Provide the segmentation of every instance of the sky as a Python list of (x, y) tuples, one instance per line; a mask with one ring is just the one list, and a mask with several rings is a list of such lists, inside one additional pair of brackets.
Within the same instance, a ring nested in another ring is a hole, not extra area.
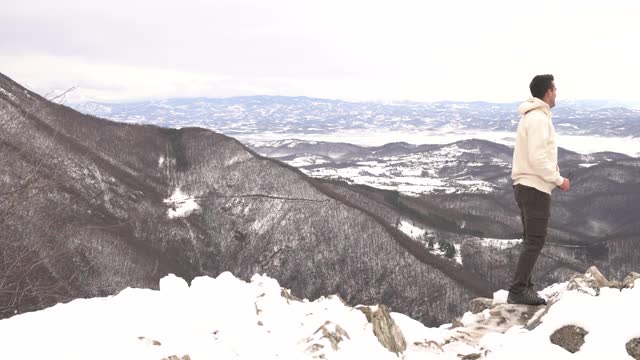
[[(35, 312), (22, 314), (0, 321), (0, 335), (3, 357), (12, 359), (93, 360), (125, 359), (156, 360), (174, 355), (183, 359), (186, 354), (191, 360), (208, 359), (232, 359), (243, 360), (266, 359), (316, 359), (341, 360), (365, 358), (375, 360), (411, 360), (426, 359), (459, 360), (462, 355), (482, 353), (487, 360), (512, 359), (553, 359), (557, 360), (604, 359), (630, 359), (624, 347), (629, 340), (640, 337), (640, 312), (636, 309), (640, 296), (640, 279), (636, 280), (634, 288), (621, 290), (602, 287), (598, 296), (588, 287), (568, 291), (567, 283), (555, 284), (539, 292), (550, 302), (548, 306), (539, 308), (531, 318), (523, 316), (528, 307), (504, 304), (507, 294), (505, 290), (496, 291), (491, 302), (492, 308), (476, 314), (468, 312), (460, 317), (461, 326), (452, 329), (450, 324), (429, 328), (403, 314), (394, 312), (390, 315), (405, 339), (407, 347), (398, 357), (379, 343), (363, 312), (344, 304), (339, 297), (331, 295), (314, 300), (288, 300), (281, 296), (281, 288), (277, 281), (264, 275), (254, 275), (249, 282), (239, 280), (228, 271), (215, 278), (197, 277), (190, 284), (171, 274), (160, 280), (159, 290), (128, 288), (113, 296), (88, 299), (78, 299)], [(565, 325), (580, 326), (588, 332), (579, 351), (572, 354), (551, 343), (550, 335)], [(334, 350), (324, 332), (336, 335), (340, 340)], [(522, 327), (539, 319), (541, 324), (530, 331)], [(378, 305), (366, 304), (374, 312)]]
[(640, 35), (636, 20), (640, 10), (640, 2), (629, 0), (596, 1), (592, 0), (541, 1), (473, 0), (437, 1), (415, 0), (193, 0), (186, 2), (162, 0), (114, 0), (106, 2), (75, 0), (0, 0), (0, 72), (37, 92), (51, 97), (75, 86), (67, 97), (68, 101), (131, 101), (172, 97), (260, 95), (306, 96), (357, 101), (438, 101), (442, 100), (508, 102), (521, 100), (529, 96), (528, 83), (535, 74), (554, 73), (560, 103), (562, 99), (601, 99), (640, 102), (636, 87), (640, 82), (640, 56), (635, 45)]

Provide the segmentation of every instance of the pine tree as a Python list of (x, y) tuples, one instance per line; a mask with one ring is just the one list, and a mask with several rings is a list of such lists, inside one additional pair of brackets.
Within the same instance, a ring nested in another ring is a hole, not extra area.
[(456, 251), (455, 247), (451, 243), (447, 243), (447, 246), (445, 254), (446, 257), (451, 259), (451, 258), (455, 257), (456, 253)]

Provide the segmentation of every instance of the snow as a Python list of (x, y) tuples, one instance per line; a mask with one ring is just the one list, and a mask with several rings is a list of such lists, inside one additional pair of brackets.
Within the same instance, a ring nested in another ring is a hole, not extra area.
[(398, 229), (407, 235), (415, 239), (417, 239), (423, 236), (426, 231), (426, 230), (419, 228), (408, 222), (403, 220), (399, 223)]
[[(495, 187), (490, 183), (481, 180), (451, 179), (439, 178), (436, 171), (462, 153), (475, 151), (462, 149), (455, 144), (445, 148), (441, 151), (428, 154), (418, 153), (406, 155), (383, 157), (378, 160), (360, 161), (353, 165), (337, 167), (333, 165), (325, 167), (316, 167), (312, 169), (302, 169), (306, 174), (313, 177), (328, 178), (346, 180), (351, 183), (366, 185), (382, 189), (395, 190), (411, 196), (436, 192), (443, 193), (465, 192), (486, 193), (495, 191)], [(311, 162), (306, 156), (286, 162), (293, 166), (303, 166)]]
[(300, 167), (313, 165), (324, 164), (329, 162), (329, 161), (319, 156), (315, 155), (311, 155), (307, 156), (297, 157), (295, 159), (291, 161), (287, 161), (288, 164), (295, 167)]
[(4, 94), (10, 98), (11, 99), (15, 101), (16, 101), (16, 100), (15, 96), (4, 89), (5, 88), (0, 87), (0, 92)]
[(485, 238), (481, 238), (480, 243), (484, 246), (490, 247), (498, 249), (506, 249), (511, 248), (517, 245), (522, 242), (522, 239), (503, 239)]
[(167, 216), (171, 219), (175, 218), (186, 217), (190, 215), (191, 213), (200, 209), (200, 207), (197, 203), (195, 198), (181, 192), (180, 187), (177, 187), (169, 198), (163, 200), (163, 202), (169, 205), (170, 207), (167, 211)]
[(461, 245), (459, 244), (453, 244), (454, 247), (456, 252), (454, 259), (458, 264), (463, 265), (463, 261), (461, 251)]
[[(620, 289), (601, 288), (599, 297), (575, 290), (567, 290), (567, 283), (555, 284), (538, 293), (551, 300), (546, 312), (541, 308), (528, 323), (539, 317), (542, 323), (531, 331), (519, 326), (481, 328), (477, 326), (489, 317), (489, 309), (477, 314), (465, 313), (460, 320), (465, 327), (452, 329), (447, 324), (434, 328), (429, 328), (401, 313), (390, 313), (407, 341), (407, 349), (397, 357), (379, 343), (363, 312), (344, 304), (337, 296), (322, 297), (314, 301), (287, 299), (277, 281), (264, 275), (254, 275), (249, 282), (241, 281), (227, 271), (216, 278), (198, 276), (190, 284), (178, 277), (169, 274), (160, 280), (159, 290), (128, 288), (113, 296), (88, 299), (78, 299), (35, 312), (22, 314), (0, 321), (1, 357), (9, 359), (123, 359), (156, 360), (174, 355), (181, 357), (188, 354), (191, 359), (357, 359), (460, 359), (459, 354), (485, 353), (484, 359), (628, 359), (624, 345), (631, 339), (640, 336), (640, 311), (636, 310), (640, 299), (640, 279), (635, 281), (635, 289)], [(550, 334), (564, 325), (578, 325), (589, 332), (580, 351), (572, 355), (549, 341)], [(323, 330), (343, 335), (335, 350), (323, 334)], [(503, 304), (506, 299), (506, 290), (494, 293), (493, 304)], [(465, 339), (459, 335), (469, 331), (473, 334)]]
[[(640, 300), (640, 281), (636, 281), (634, 289), (620, 289), (602, 288), (599, 296), (594, 296), (578, 291), (565, 291), (562, 295), (562, 299), (550, 307), (548, 313), (544, 316), (542, 324), (531, 332), (521, 329), (513, 329), (511, 333), (486, 335), (482, 343), (492, 349), (491, 359), (513, 359), (520, 349), (519, 359), (537, 359), (545, 357), (552, 359), (630, 359), (625, 349), (625, 344), (632, 338), (640, 336), (640, 313), (637, 309), (637, 305)], [(573, 355), (550, 343), (549, 336), (556, 330), (565, 325), (574, 325), (582, 327), (590, 333), (585, 338), (585, 343), (578, 352)], [(529, 349), (524, 353), (522, 349)]]

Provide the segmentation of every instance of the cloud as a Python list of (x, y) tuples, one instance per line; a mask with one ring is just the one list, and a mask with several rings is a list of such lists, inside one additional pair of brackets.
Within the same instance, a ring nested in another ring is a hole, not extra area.
[(617, 2), (605, 5), (594, 1), (541, 1), (525, 6), (520, 3), (496, 0), (443, 2), (363, 0), (310, 2), (289, 0), (260, 1), (256, 0), (192, 1), (187, 4), (164, 1), (139, 0), (134, 2), (121, 0), (99, 3), (74, 0), (25, 0), (7, 3), (0, 15), (0, 32), (7, 35), (0, 44), (0, 65), (3, 72), (19, 81), (28, 81), (40, 92), (65, 87), (67, 83), (81, 84), (76, 96), (97, 99), (150, 98), (162, 96), (231, 96), (257, 93), (355, 99), (462, 100), (512, 101), (527, 97), (529, 79), (537, 73), (553, 73), (558, 80), (559, 98), (636, 98), (635, 85), (640, 79), (636, 66), (639, 60), (632, 45), (640, 34), (634, 18), (640, 7), (632, 2)]

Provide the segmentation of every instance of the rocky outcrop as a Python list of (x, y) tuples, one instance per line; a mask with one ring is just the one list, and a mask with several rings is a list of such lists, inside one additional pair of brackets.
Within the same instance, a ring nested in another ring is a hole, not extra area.
[(291, 293), (290, 289), (288, 289), (282, 288), (281, 292), (281, 296), (286, 299), (289, 304), (292, 301), (300, 302), (302, 300), (292, 294)]
[(307, 352), (313, 355), (314, 358), (325, 359), (327, 356), (325, 348), (325, 344), (328, 342), (334, 352), (339, 349), (339, 344), (346, 339), (350, 339), (348, 334), (341, 326), (330, 321), (327, 321), (317, 329), (312, 336), (306, 339), (306, 343), (308, 343)]
[(492, 299), (480, 297), (481, 298), (475, 298), (470, 301), (469, 306), (469, 311), (474, 314), (481, 312), (487, 309), (490, 309), (493, 305), (493, 301)]
[(559, 329), (554, 332), (550, 337), (550, 341), (554, 344), (559, 346), (572, 353), (577, 352), (584, 343), (584, 337), (589, 333), (581, 327), (579, 327), (572, 325), (566, 325)]
[(633, 288), (635, 281), (640, 278), (640, 274), (632, 271), (623, 281), (613, 280), (609, 280), (601, 273), (597, 267), (592, 266), (583, 274), (574, 275), (569, 282), (567, 289), (580, 291), (592, 295), (596, 296), (600, 294), (600, 288), (606, 287), (619, 289), (628, 288)]
[(405, 350), (407, 346), (406, 341), (399, 327), (395, 323), (386, 306), (381, 305), (376, 308), (365, 306), (361, 306), (356, 308), (364, 313), (369, 323), (371, 323), (373, 327), (373, 331), (379, 342), (388, 350), (395, 353), (399, 353)]
[(635, 281), (638, 279), (640, 279), (640, 273), (635, 272), (631, 272), (623, 281), (623, 286), (626, 288), (633, 288), (634, 286)]
[(632, 358), (636, 360), (640, 360), (640, 337), (632, 339), (630, 341), (626, 343), (626, 348), (627, 352)]

